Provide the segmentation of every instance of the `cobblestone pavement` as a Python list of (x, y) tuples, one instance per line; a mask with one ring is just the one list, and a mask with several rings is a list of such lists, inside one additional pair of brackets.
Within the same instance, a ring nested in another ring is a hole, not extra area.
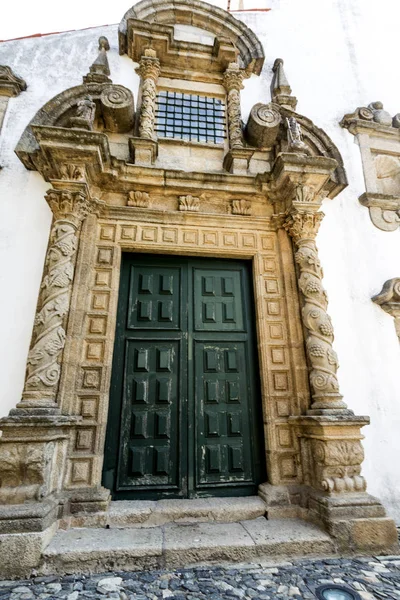
[(223, 567), (208, 566), (188, 568), (171, 571), (157, 571), (120, 573), (116, 572), (90, 576), (77, 575), (36, 577), (22, 581), (0, 581), (0, 600), (64, 599), (69, 600), (112, 598), (123, 600), (277, 600), (315, 599), (313, 592), (319, 585), (333, 582), (347, 585), (358, 592), (363, 600), (400, 599), (400, 556), (384, 557), (338, 558), (294, 560), (290, 562), (238, 565)]

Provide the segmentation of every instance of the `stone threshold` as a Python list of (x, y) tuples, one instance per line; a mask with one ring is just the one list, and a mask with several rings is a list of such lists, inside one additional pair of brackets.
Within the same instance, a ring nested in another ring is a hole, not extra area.
[(60, 528), (65, 529), (80, 527), (137, 528), (158, 527), (172, 522), (183, 524), (205, 522), (222, 522), (226, 523), (250, 520), (266, 516), (266, 504), (259, 496), (242, 497), (187, 499), (177, 499), (153, 501), (111, 501), (108, 511), (91, 514), (78, 514), (65, 516), (60, 523)]
[(99, 573), (115, 569), (122, 571), (173, 568), (198, 564), (217, 564), (252, 561), (268, 558), (278, 558), (311, 555), (320, 556), (335, 553), (335, 546), (330, 536), (314, 525), (298, 519), (277, 519), (269, 521), (262, 517), (229, 523), (215, 522), (185, 524), (172, 522), (149, 528), (73, 528), (66, 531), (59, 530), (42, 555), (41, 565), (38, 570), (41, 574)]

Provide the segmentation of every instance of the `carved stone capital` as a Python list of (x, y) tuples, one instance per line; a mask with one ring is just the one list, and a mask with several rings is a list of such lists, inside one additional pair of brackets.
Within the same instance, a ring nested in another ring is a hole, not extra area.
[(156, 84), (161, 71), (160, 62), (156, 55), (155, 51), (150, 49), (146, 49), (144, 54), (141, 58), (139, 66), (137, 72), (142, 79), (145, 80), (151, 79)]
[(282, 223), (283, 227), (289, 234), (297, 245), (299, 245), (306, 242), (315, 240), (321, 223), (325, 213), (310, 211), (305, 212), (294, 209), (287, 213)]
[(27, 86), (25, 81), (21, 78), (14, 74), (11, 68), (7, 66), (0, 65), (0, 96), (13, 97), (18, 96), (22, 91), (26, 90)]
[(377, 304), (387, 313), (394, 317), (396, 330), (400, 342), (400, 278), (394, 278), (385, 282), (380, 293), (371, 299)]
[(97, 199), (89, 199), (86, 193), (82, 190), (77, 191), (61, 190), (56, 190), (52, 189), (47, 192), (45, 198), (53, 213), (55, 222), (61, 220), (70, 222), (77, 228), (82, 221), (88, 216), (86, 215), (93, 213), (99, 215), (105, 204)]
[(243, 81), (246, 77), (246, 73), (241, 69), (237, 63), (230, 63), (224, 74), (223, 79), (223, 84), (228, 93), (232, 90), (239, 91), (243, 89)]

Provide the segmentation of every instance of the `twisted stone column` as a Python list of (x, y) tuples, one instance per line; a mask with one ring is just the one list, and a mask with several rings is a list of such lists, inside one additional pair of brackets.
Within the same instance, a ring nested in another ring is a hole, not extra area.
[(329, 412), (349, 412), (339, 392), (339, 386), (336, 374), (338, 367), (338, 361), (337, 356), (332, 346), (334, 335), (331, 319), (327, 313), (328, 298), (322, 283), (323, 273), (318, 256), (315, 240), (320, 224), (324, 215), (320, 212), (293, 207), (286, 216), (283, 225), (294, 240), (297, 250), (295, 256), (295, 260), (298, 266), (298, 283), (303, 302), (302, 318), (305, 329), (305, 335), (306, 349), (310, 367), (310, 380), (313, 401), (311, 409), (315, 414), (323, 414)]
[(45, 198), (54, 214), (54, 219), (50, 235), (50, 241), (46, 257), (31, 345), (27, 362), (27, 372), (22, 401), (17, 408), (54, 408), (56, 404), (56, 396), (60, 377), (62, 352), (65, 344), (67, 320), (68, 316), (76, 256), (79, 240), (79, 231), (83, 221), (89, 213), (99, 210), (100, 203), (96, 200), (89, 200), (84, 191), (49, 190)]
[(238, 63), (230, 63), (224, 74), (223, 80), (223, 84), (227, 92), (227, 111), (228, 117), (229, 145), (230, 149), (240, 149), (244, 147), (244, 144), (241, 119), (240, 92), (243, 88), (243, 80), (245, 76), (244, 72), (239, 67)]
[(156, 92), (156, 85), (160, 72), (160, 61), (157, 59), (155, 51), (151, 49), (146, 49), (144, 54), (141, 59), (139, 67), (137, 71), (142, 79), (142, 85), (141, 104), (139, 120), (139, 137), (142, 138), (152, 140), (155, 138), (154, 128), (155, 122)]

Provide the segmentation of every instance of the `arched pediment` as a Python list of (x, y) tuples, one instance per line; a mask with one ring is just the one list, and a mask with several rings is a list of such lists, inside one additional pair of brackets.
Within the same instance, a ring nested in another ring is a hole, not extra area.
[[(24, 131), (15, 149), (16, 153), (27, 169), (36, 169), (33, 159), (40, 146), (34, 133), (34, 127), (70, 128), (74, 127), (80, 129), (92, 129), (98, 132), (107, 131), (125, 132), (133, 128), (134, 112), (134, 100), (131, 91), (122, 86), (109, 83), (87, 83), (65, 90), (50, 100), (37, 112)], [(87, 99), (93, 104), (94, 115), (92, 128), (81, 124), (74, 124), (73, 121), (78, 112), (78, 106)]]
[(212, 33), (216, 36), (227, 39), (234, 44), (239, 53), (239, 62), (241, 67), (260, 75), (265, 58), (263, 47), (256, 35), (243, 23), (234, 18), (229, 12), (199, 0), (192, 2), (185, 0), (171, 0), (167, 3), (163, 0), (143, 0), (127, 11), (119, 26), (119, 39), (120, 53), (124, 54), (127, 50), (127, 39), (128, 21), (132, 19), (163, 25), (185, 24), (198, 27)]

